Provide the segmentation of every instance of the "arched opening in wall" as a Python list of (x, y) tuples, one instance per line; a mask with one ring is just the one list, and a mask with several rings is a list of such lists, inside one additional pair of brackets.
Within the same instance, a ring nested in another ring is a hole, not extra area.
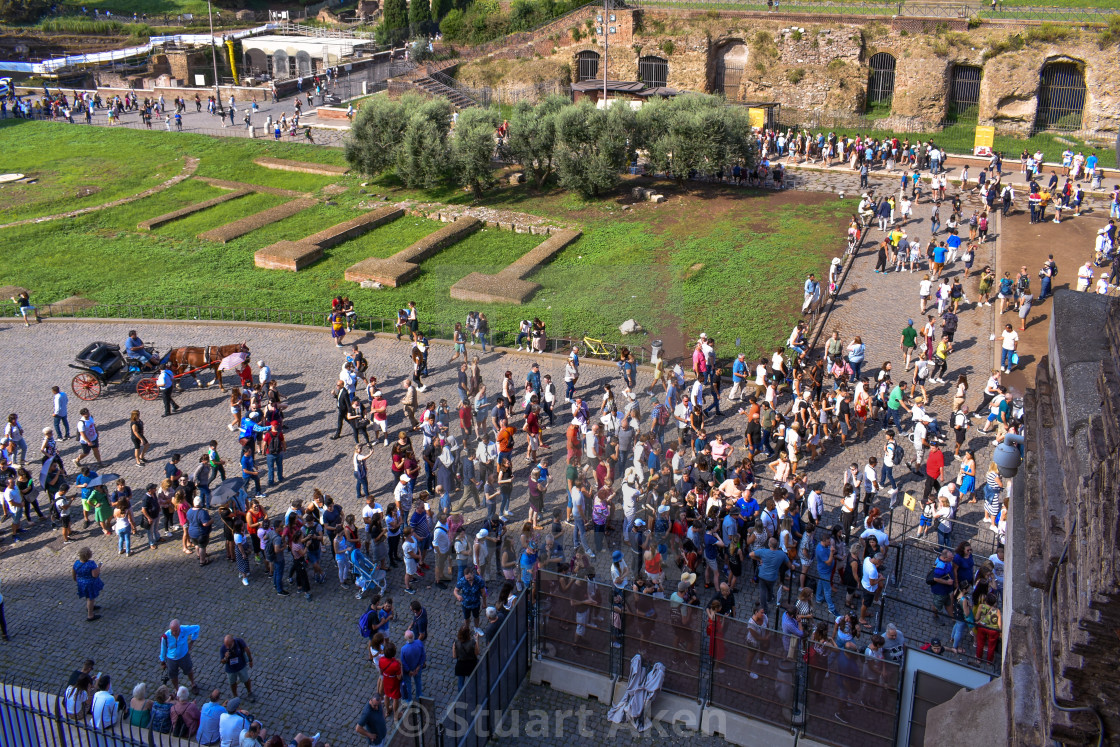
[(978, 65), (953, 65), (952, 71), (947, 112), (947, 118), (954, 122), (976, 122), (978, 118), (978, 108), (982, 70)]
[(894, 91), (895, 81), (896, 58), (889, 53), (881, 52), (873, 55), (870, 59), (870, 76), (868, 85), (867, 104), (867, 112), (874, 114), (880, 114), (884, 116), (889, 114)]
[(294, 65), (294, 60), (291, 60), (285, 51), (281, 50), (276, 50), (272, 56), (273, 62), (273, 76), (278, 79), (284, 79), (289, 77), (289, 61)]
[(723, 46), (717, 54), (712, 92), (718, 94), (723, 94), (727, 100), (740, 100), (740, 86), (747, 61), (748, 53), (748, 48), (744, 43), (737, 41)]
[(299, 51), (296, 55), (296, 61), (299, 75), (310, 76), (312, 73), (312, 64), (310, 54), (305, 51)]
[(253, 49), (245, 52), (245, 60), (249, 73), (256, 75), (271, 73), (271, 59), (263, 50)]
[(1041, 71), (1036, 122), (1036, 130), (1078, 130), (1082, 128), (1086, 91), (1083, 69), (1081, 65), (1071, 62), (1056, 62), (1046, 64)]
[(667, 86), (668, 64), (666, 59), (656, 56), (647, 56), (639, 57), (638, 66), (638, 79), (648, 87), (662, 87)]
[(600, 61), (600, 54), (594, 51), (586, 50), (578, 53), (576, 57), (576, 82), (580, 82), (598, 78), (598, 73)]

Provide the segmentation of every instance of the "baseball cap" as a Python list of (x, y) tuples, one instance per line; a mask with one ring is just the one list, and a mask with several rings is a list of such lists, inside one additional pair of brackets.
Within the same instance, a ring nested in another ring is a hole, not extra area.
[(623, 553), (619, 550), (615, 550), (612, 554), (612, 561), (617, 563), (623, 561)]
[(490, 535), (486, 528), (481, 528), (477, 534), (476, 537), (480, 539), (486, 538)]
[(409, 478), (406, 474), (402, 474), (398, 480), (402, 483), (407, 483), (409, 482)]
[(236, 712), (240, 706), (241, 702), (240, 698), (234, 697), (228, 701), (226, 705), (226, 709), (228, 713), (232, 714)]

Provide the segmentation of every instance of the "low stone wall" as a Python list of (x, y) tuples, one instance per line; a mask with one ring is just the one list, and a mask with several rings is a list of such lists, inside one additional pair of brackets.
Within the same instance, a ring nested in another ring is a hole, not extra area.
[(203, 233), (199, 235), (201, 239), (226, 243), (266, 225), (282, 220), (317, 204), (315, 199), (308, 197), (302, 197), (281, 204)]
[(557, 229), (546, 240), (495, 275), (474, 272), (453, 285), (450, 290), (450, 295), (453, 299), (486, 303), (510, 303), (521, 305), (530, 299), (542, 286), (525, 279), (562, 250), (574, 242), (582, 235), (580, 231), (568, 229)]
[(349, 169), (344, 166), (339, 166), (266, 157), (255, 159), (254, 163), (266, 168), (294, 172), (333, 176), (345, 174)]
[(411, 280), (419, 271), (419, 263), (447, 247), (459, 241), (483, 227), (483, 223), (476, 218), (464, 215), (450, 225), (440, 229), (390, 257), (386, 258), (369, 258), (348, 268), (344, 276), (347, 281), (355, 282), (372, 281), (391, 287), (397, 287)]
[(297, 197), (304, 196), (303, 193), (297, 191), (265, 186), (207, 177), (194, 177), (198, 180), (213, 186), (221, 188), (234, 190), (243, 189), (253, 192), (289, 197)]
[(228, 193), (200, 202), (182, 208), (138, 223), (138, 230), (150, 231), (156, 228), (231, 200), (239, 198), (252, 193), (249, 189), (237, 189)]
[(325, 250), (368, 232), (375, 228), (400, 217), (404, 214), (404, 210), (396, 206), (389, 206), (373, 211), (336, 225), (298, 241), (281, 241), (259, 250), (254, 254), (254, 263), (258, 268), (297, 271), (319, 260)]

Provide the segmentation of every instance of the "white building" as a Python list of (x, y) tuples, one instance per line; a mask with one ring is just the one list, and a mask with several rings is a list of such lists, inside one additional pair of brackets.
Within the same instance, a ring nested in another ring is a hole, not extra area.
[(342, 57), (354, 56), (355, 51), (372, 42), (356, 38), (328, 38), (293, 36), (265, 35), (242, 39), (244, 65), (248, 74), (266, 74), (279, 80), (300, 75), (309, 76), (339, 63)]

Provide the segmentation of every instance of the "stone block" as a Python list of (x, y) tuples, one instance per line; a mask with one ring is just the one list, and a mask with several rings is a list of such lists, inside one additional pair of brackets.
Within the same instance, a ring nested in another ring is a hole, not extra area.
[(250, 194), (248, 189), (237, 189), (229, 193), (176, 210), (138, 223), (138, 230), (149, 231), (174, 221), (202, 211), (222, 203)]
[(666, 198), (662, 195), (658, 194), (650, 195), (649, 201), (658, 204), (664, 203)]
[(520, 173), (511, 174), (508, 179), (508, 181), (511, 186), (514, 186), (525, 183), (525, 174), (518, 172)]
[(322, 248), (316, 245), (302, 241), (281, 241), (259, 250), (254, 255), (254, 262), (255, 266), (266, 269), (297, 271), (321, 259), (323, 252)]
[(346, 174), (348, 167), (326, 164), (322, 164), (267, 157), (255, 159), (256, 164), (267, 168), (286, 171), (332, 176)]
[(316, 204), (316, 200), (309, 198), (299, 198), (268, 209), (200, 234), (199, 238), (205, 240), (226, 243), (266, 225), (276, 222), (296, 214)]

